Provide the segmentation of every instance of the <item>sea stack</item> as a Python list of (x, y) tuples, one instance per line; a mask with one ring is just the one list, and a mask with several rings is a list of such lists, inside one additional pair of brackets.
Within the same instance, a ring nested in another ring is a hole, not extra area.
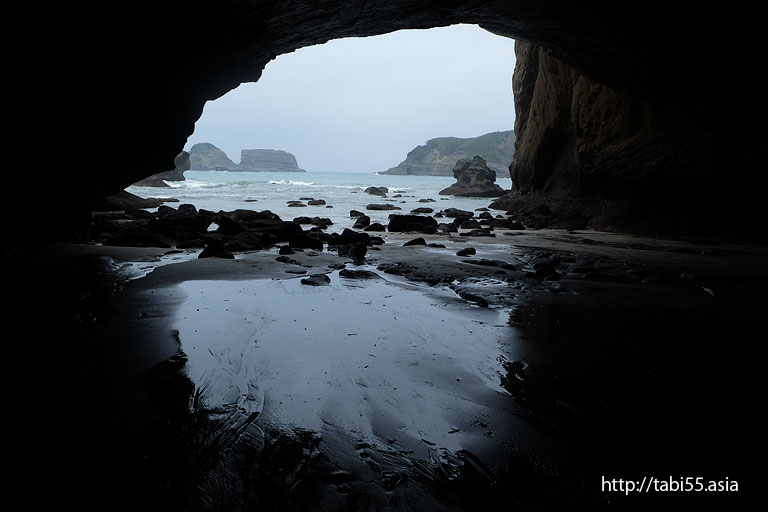
[(306, 172), (305, 170), (298, 167), (297, 161), (294, 155), (285, 151), (270, 149), (247, 149), (241, 151), (241, 159), (240, 166), (243, 171), (262, 172)]
[(455, 166), (453, 171), (454, 177), (458, 180), (456, 183), (440, 191), (439, 195), (450, 195), (470, 197), (498, 197), (506, 193), (499, 185), (495, 184), (496, 177), (496, 173), (488, 167), (485, 159), (479, 156), (475, 156), (472, 160), (464, 159), (458, 161)]

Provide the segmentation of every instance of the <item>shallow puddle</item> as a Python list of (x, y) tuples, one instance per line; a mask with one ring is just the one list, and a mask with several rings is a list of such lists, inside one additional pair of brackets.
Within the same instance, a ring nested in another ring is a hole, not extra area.
[(388, 282), (383, 279), (346, 279), (333, 272), (329, 286), (306, 286), (297, 279), (237, 281), (188, 281), (179, 286), (187, 297), (179, 309), (176, 324), (183, 350), (188, 357), (187, 372), (210, 408), (235, 407), (244, 415), (258, 414), (260, 423), (321, 432), (330, 429), (347, 433), (357, 441), (392, 446), (424, 454), (437, 447), (453, 451), (470, 448), (474, 442), (508, 430), (509, 417), (503, 412), (516, 406), (501, 385), (502, 361), (516, 357), (504, 311), (475, 308), (457, 299), (449, 289), (433, 290)]

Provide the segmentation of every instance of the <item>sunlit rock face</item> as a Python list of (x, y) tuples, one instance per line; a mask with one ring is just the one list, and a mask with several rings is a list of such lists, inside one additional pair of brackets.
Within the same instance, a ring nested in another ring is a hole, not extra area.
[[(534, 43), (521, 58), (530, 72), (516, 79), (522, 128), (517, 134), (520, 163), (513, 168), (520, 191), (557, 191), (568, 197), (578, 194), (624, 194), (629, 184), (637, 184), (643, 201), (654, 200), (642, 194), (667, 190), (667, 179), (658, 182), (651, 153), (664, 145), (654, 129), (676, 136), (681, 153), (659, 155), (668, 169), (676, 159), (683, 163), (675, 183), (695, 173), (697, 188), (682, 192), (688, 195), (710, 193), (727, 183), (749, 192), (755, 174), (732, 157), (760, 139), (755, 105), (762, 105), (760, 86), (737, 70), (746, 69), (761, 45), (750, 45), (749, 20), (739, 20), (739, 47), (726, 37), (728, 12), (717, 10), (675, 12), (668, 3), (645, 5), (628, 14), (621, 2), (440, 1), (432, 0), (318, 0), (313, 2), (252, 0), (208, 0), (157, 2), (140, 1), (119, 4), (87, 3), (35, 14), (34, 36), (53, 43), (40, 45), (46, 54), (29, 60), (17, 75), (26, 92), (45, 87), (35, 98), (34, 112), (14, 128), (39, 134), (43, 122), (49, 149), (63, 153), (86, 142), (92, 154), (87, 166), (47, 169), (40, 203), (55, 201), (70, 209), (94, 197), (109, 195), (145, 177), (174, 166), (173, 159), (181, 151), (207, 101), (218, 98), (241, 83), (258, 80), (265, 65), (278, 55), (337, 38), (381, 34), (401, 29), (427, 28), (460, 23), (476, 24), (496, 34)], [(721, 153), (728, 169), (718, 157), (699, 152), (699, 140), (712, 140), (715, 130), (721, 130), (713, 149), (729, 148)], [(128, 149), (115, 159), (115, 147)]]

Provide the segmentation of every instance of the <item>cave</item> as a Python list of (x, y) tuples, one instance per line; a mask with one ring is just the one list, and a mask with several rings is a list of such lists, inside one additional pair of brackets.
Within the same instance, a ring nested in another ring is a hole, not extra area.
[[(29, 33), (44, 40), (30, 52), (14, 52), (13, 128), (24, 154), (6, 183), (4, 261), (8, 276), (3, 308), (13, 340), (4, 363), (5, 390), (30, 388), (17, 415), (9, 448), (16, 473), (11, 482), (33, 502), (64, 503), (145, 510), (155, 507), (186, 509), (186, 482), (163, 480), (166, 469), (141, 460), (128, 469), (120, 463), (133, 455), (130, 442), (116, 456), (101, 447), (125, 417), (108, 415), (98, 438), (89, 438), (66, 420), (80, 406), (74, 397), (94, 391), (94, 401), (114, 398), (104, 381), (118, 378), (108, 366), (38, 375), (38, 362), (68, 365), (93, 348), (107, 362), (114, 356), (107, 345), (74, 346), (61, 362), (49, 354), (63, 353), (59, 317), (74, 314), (100, 328), (101, 316), (144, 315), (131, 301), (110, 312), (110, 299), (89, 289), (101, 275), (82, 275), (47, 261), (47, 253), (30, 265), (17, 260), (54, 241), (87, 242), (92, 203), (158, 172), (172, 168), (205, 105), (245, 82), (257, 82), (266, 64), (279, 55), (337, 38), (371, 36), (399, 30), (470, 24), (516, 40), (517, 66), (512, 82), (516, 105), (516, 155), (510, 169), (514, 187), (496, 203), (502, 210), (553, 212), (554, 225), (545, 217), (538, 227), (653, 235), (683, 246), (684, 251), (664, 253), (676, 263), (704, 254), (717, 256), (722, 282), (738, 273), (739, 283), (722, 296), (687, 274), (676, 275), (682, 294), (695, 289), (697, 301), (715, 299), (701, 310), (691, 306), (666, 330), (667, 318), (651, 300), (636, 303), (606, 300), (597, 307), (602, 319), (621, 306), (663, 328), (652, 346), (671, 350), (671, 366), (646, 371), (649, 398), (664, 396), (656, 419), (631, 410), (626, 417), (627, 436), (641, 435), (642, 428), (670, 421), (673, 438), (656, 435), (628, 444), (633, 458), (649, 447), (685, 458), (653, 467), (671, 474), (642, 474), (647, 468), (613, 453), (610, 443), (627, 442), (608, 422), (587, 438), (609, 460), (619, 459), (610, 478), (693, 478), (705, 459), (706, 479), (737, 477), (756, 488), (757, 478), (748, 469), (734, 470), (749, 457), (764, 457), (763, 422), (752, 413), (759, 408), (759, 367), (765, 350), (756, 347), (754, 332), (764, 300), (765, 271), (758, 264), (763, 246), (761, 197), (766, 182), (758, 149), (765, 131), (763, 86), (749, 74), (759, 61), (757, 17), (741, 6), (676, 8), (662, 2), (629, 5), (598, 1), (568, 2), (387, 0), (319, 1), (207, 0), (156, 2), (142, 1), (121, 4), (33, 5)], [(567, 506), (574, 490), (568, 477), (549, 488), (536, 478), (552, 469), (520, 459), (509, 467), (529, 502), (495, 491), (479, 498), (509, 498), (510, 508), (524, 510)], [(578, 313), (553, 327), (541, 319), (563, 315), (556, 304), (517, 310), (509, 322), (557, 339), (564, 354), (580, 353), (570, 338), (594, 312)], [(174, 373), (185, 361), (172, 357), (156, 368), (151, 384), (172, 422), (185, 414), (174, 395), (193, 393)], [(643, 372), (655, 359), (641, 344), (621, 353), (610, 333), (597, 333), (598, 362), (608, 363), (615, 350), (636, 364), (632, 371)], [(470, 455), (463, 455), (464, 480), (454, 489), (467, 504), (477, 497), (472, 482), (487, 482), (488, 468)], [(269, 456), (276, 464), (316, 449), (314, 437), (296, 437)], [(526, 364), (508, 362), (503, 386), (514, 394), (530, 376)], [(157, 452), (172, 459), (184, 442), (162, 421)], [(69, 456), (81, 447), (87, 443), (89, 456), (108, 465), (70, 473)], [(669, 375), (693, 379), (710, 397), (662, 387)], [(592, 481), (585, 503), (610, 509), (616, 502)], [(724, 241), (757, 244), (749, 260), (736, 258)], [(330, 471), (326, 482), (343, 488), (347, 474)], [(381, 474), (387, 493), (401, 485), (396, 475)], [(136, 416), (129, 430), (157, 419)], [(602, 282), (584, 289), (594, 294), (612, 285)], [(694, 497), (677, 494), (674, 503), (691, 504)], [(476, 296), (466, 292), (462, 298), (479, 305)], [(730, 506), (729, 497), (718, 493), (716, 500)], [(671, 421), (688, 415), (690, 422)]]
[[(736, 85), (715, 72), (726, 61), (731, 69), (749, 69), (755, 31), (741, 29), (737, 40), (728, 24), (709, 12), (653, 4), (632, 9), (603, 2), (547, 3), (470, 1), (460, 2), (315, 2), (197, 1), (193, 2), (135, 3), (119, 9), (89, 8), (89, 4), (37, 17), (37, 32), (53, 40), (44, 66), (27, 59), (21, 63), (27, 77), (23, 97), (31, 98), (31, 112), (18, 119), (16, 132), (38, 134), (45, 119), (46, 148), (50, 154), (69, 155), (87, 146), (89, 161), (74, 172), (44, 171), (44, 189), (35, 193), (58, 214), (37, 220), (38, 227), (62, 222), (66, 233), (82, 229), (88, 201), (117, 192), (140, 179), (172, 167), (205, 104), (244, 82), (257, 81), (266, 63), (280, 54), (336, 38), (381, 34), (401, 29), (429, 28), (460, 23), (472, 24), (519, 41), (520, 68), (516, 76), (518, 157), (513, 170), (517, 191), (529, 203), (546, 203), (587, 212), (597, 228), (676, 234), (739, 232), (746, 237), (755, 221), (764, 173), (752, 172), (757, 160), (755, 147), (761, 128), (753, 107), (763, 105), (758, 85), (747, 77)], [(20, 206), (15, 195), (6, 205), (10, 212)], [(24, 186), (24, 174), (10, 178), (13, 185)], [(52, 91), (45, 89), (51, 76), (58, 78)]]

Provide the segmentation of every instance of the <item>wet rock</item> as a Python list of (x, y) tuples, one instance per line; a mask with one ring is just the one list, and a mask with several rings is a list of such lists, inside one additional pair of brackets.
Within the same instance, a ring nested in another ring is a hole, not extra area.
[(370, 217), (366, 215), (362, 215), (362, 216), (357, 217), (357, 219), (353, 226), (353, 229), (363, 229), (369, 226), (370, 224)]
[(438, 227), (434, 226), (429, 225), (431, 226), (424, 226), (421, 230), (422, 233), (427, 234), (433, 234), (437, 233), (437, 228)]
[(380, 276), (374, 272), (365, 270), (356, 270), (344, 269), (339, 272), (339, 276), (344, 278), (351, 279), (381, 279), (381, 276)]
[(368, 204), (366, 207), (367, 210), (401, 210), (401, 208), (393, 205), (391, 204)]
[(314, 286), (324, 286), (329, 285), (331, 280), (327, 275), (323, 274), (313, 275), (308, 277), (301, 280), (301, 284), (305, 285)]
[(440, 223), (437, 227), (438, 231), (444, 233), (453, 233), (458, 232), (458, 227), (452, 224), (444, 223)]
[(373, 223), (364, 229), (364, 231), (369, 232), (382, 232), (386, 229), (382, 224), (378, 223)]
[(389, 218), (389, 223), (387, 227), (389, 232), (422, 231), (425, 227), (430, 226), (437, 227), (437, 221), (433, 218), (428, 216), (414, 215), (391, 215)]
[(476, 237), (495, 237), (495, 234), (486, 229), (475, 229), (468, 233), (469, 236)]
[(461, 298), (465, 300), (473, 303), (482, 308), (487, 308), (489, 305), (486, 299), (475, 294), (464, 290), (459, 290), (457, 293)]
[(433, 199), (429, 198), (425, 198), (423, 199), (419, 199), (418, 202), (422, 203), (437, 202)]
[(421, 207), (411, 210), (412, 215), (413, 214), (428, 214), (433, 212), (434, 211), (432, 208), (424, 207)]
[(321, 251), (323, 250), (323, 243), (322, 241), (310, 236), (301, 234), (297, 234), (290, 237), (288, 241), (289, 247), (293, 248), (310, 249)]
[(224, 244), (220, 239), (211, 238), (205, 242), (207, 242), (205, 247), (198, 256), (198, 258), (215, 257), (229, 259), (234, 259), (234, 255), (229, 250), (225, 248)]
[(420, 238), (416, 238), (404, 243), (403, 246), (425, 245), (427, 245), (426, 241), (423, 238), (419, 237)]
[(478, 229), (482, 227), (480, 222), (476, 220), (469, 220), (462, 222), (459, 227), (462, 229)]
[(325, 205), (326, 203), (326, 201), (321, 199), (315, 199), (307, 202), (308, 205), (314, 205), (312, 206), (321, 205)]
[(370, 235), (345, 228), (341, 234), (334, 233), (330, 235), (329, 245), (337, 246), (353, 244), (358, 242), (362, 242), (366, 245), (371, 245), (371, 239)]
[(342, 257), (348, 257), (352, 259), (357, 262), (359, 262), (363, 260), (367, 252), (367, 244), (363, 242), (358, 242), (351, 244), (338, 246), (338, 255)]
[(435, 243), (429, 243), (428, 246), (434, 248), (445, 248), (447, 247), (443, 244)]
[(476, 249), (472, 247), (468, 247), (457, 251), (456, 255), (459, 256), (468, 256), (476, 254)]
[(364, 190), (364, 192), (372, 195), (385, 196), (389, 191), (387, 187), (378, 187), (370, 186)]
[(499, 218), (491, 220), (490, 225), (491, 227), (512, 230), (524, 230), (525, 228), (522, 223), (516, 220), (509, 218), (504, 218), (500, 219)]
[(175, 241), (161, 235), (157, 235), (144, 228), (135, 228), (113, 236), (102, 242), (102, 245), (112, 246), (133, 247), (146, 247), (169, 248), (175, 245)]
[(179, 242), (176, 246), (177, 249), (201, 248), (205, 247), (205, 240), (199, 239), (193, 239), (182, 242)]
[(455, 208), (448, 208), (443, 211), (443, 215), (450, 218), (463, 217), (471, 218), (475, 213)]
[(235, 219), (229, 216), (221, 215), (217, 220), (218, 227), (216, 231), (229, 236), (233, 236), (238, 234), (246, 230), (246, 228), (242, 223)]
[(295, 254), (295, 251), (289, 246), (281, 246), (279, 249), (278, 254), (283, 255)]
[(350, 210), (350, 218), (353, 218), (362, 216), (366, 215), (364, 213), (353, 209), (354, 210)]
[(246, 251), (259, 250), (265, 248), (265, 245), (262, 237), (257, 233), (249, 231), (244, 231), (228, 239), (224, 244), (225, 248), (230, 251)]

